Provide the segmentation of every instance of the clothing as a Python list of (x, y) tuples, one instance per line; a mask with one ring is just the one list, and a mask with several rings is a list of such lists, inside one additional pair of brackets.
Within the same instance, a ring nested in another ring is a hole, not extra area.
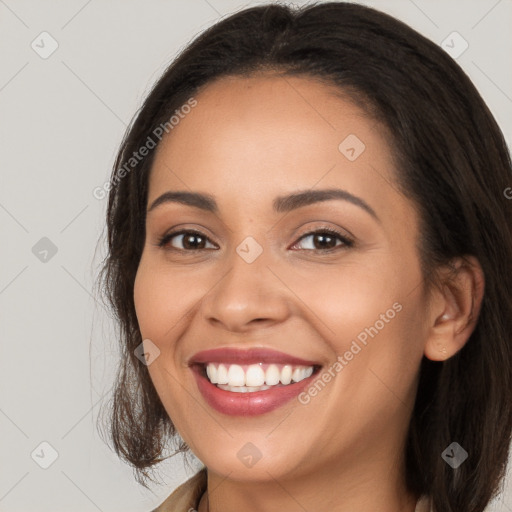
[(197, 510), (201, 498), (207, 487), (207, 477), (206, 468), (203, 468), (191, 478), (174, 490), (174, 492), (161, 504), (151, 512), (193, 512)]
[[(206, 468), (203, 468), (191, 478), (181, 485), (160, 505), (151, 512), (196, 512), (201, 498), (207, 487), (207, 477)], [(430, 501), (427, 496), (422, 496), (418, 502), (415, 512), (432, 512), (430, 505)]]

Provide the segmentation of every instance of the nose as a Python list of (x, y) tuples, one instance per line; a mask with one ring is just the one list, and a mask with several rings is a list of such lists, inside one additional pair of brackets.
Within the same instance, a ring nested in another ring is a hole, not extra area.
[(277, 275), (275, 270), (268, 267), (266, 258), (261, 254), (253, 263), (248, 263), (234, 251), (229, 263), (229, 268), (218, 281), (204, 298), (201, 304), (201, 313), (204, 318), (215, 327), (224, 329), (228, 331), (242, 333), (267, 327), (285, 321), (290, 313), (290, 292)]

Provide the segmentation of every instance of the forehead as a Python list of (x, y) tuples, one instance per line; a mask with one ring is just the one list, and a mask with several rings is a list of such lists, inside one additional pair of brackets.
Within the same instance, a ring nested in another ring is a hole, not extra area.
[(269, 74), (263, 74), (250, 77), (224, 77), (204, 87), (195, 97), (197, 105), (187, 113), (163, 140), (158, 148), (150, 178), (149, 200), (170, 189), (181, 190), (191, 189), (237, 200), (242, 204), (254, 201), (268, 201), (268, 208), (275, 196), (297, 189), (313, 188), (342, 187), (377, 203), (382, 202), (382, 197), (374, 197), (376, 186), (381, 192), (394, 180), (394, 166), (390, 149), (384, 135), (383, 127), (352, 102), (342, 95), (339, 89), (313, 79)]

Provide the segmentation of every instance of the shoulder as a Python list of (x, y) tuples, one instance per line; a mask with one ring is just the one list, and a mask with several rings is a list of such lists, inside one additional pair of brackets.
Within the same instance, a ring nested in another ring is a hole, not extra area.
[(204, 468), (174, 490), (171, 495), (168, 496), (163, 503), (150, 512), (191, 512), (190, 509), (197, 509), (201, 496), (205, 492), (207, 484), (207, 477), (206, 468)]

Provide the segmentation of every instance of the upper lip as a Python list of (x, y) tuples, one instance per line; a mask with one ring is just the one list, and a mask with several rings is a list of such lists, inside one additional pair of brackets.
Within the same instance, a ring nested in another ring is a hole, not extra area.
[(200, 364), (204, 364), (212, 362), (247, 365), (259, 363), (268, 363), (287, 364), (301, 366), (319, 366), (318, 362), (303, 359), (276, 350), (264, 348), (241, 349), (229, 348), (219, 348), (217, 349), (211, 349), (198, 352), (191, 357), (189, 361), (189, 365)]

